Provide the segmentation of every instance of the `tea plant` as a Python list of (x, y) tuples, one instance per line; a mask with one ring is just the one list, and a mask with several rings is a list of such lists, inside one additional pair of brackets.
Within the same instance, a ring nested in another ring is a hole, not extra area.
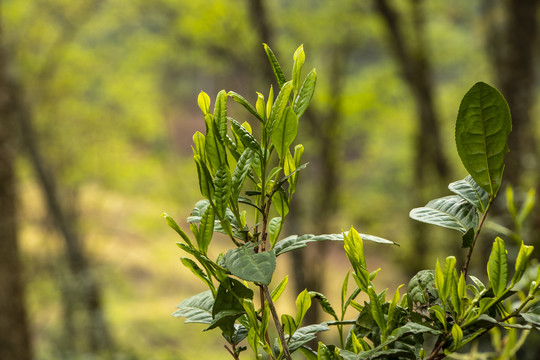
[[(379, 270), (368, 271), (364, 254), (363, 241), (373, 241), (388, 246), (393, 242), (375, 236), (360, 234), (353, 228), (340, 234), (290, 236), (280, 239), (300, 173), (308, 165), (302, 163), (303, 145), (294, 145), (300, 119), (307, 109), (315, 89), (317, 74), (313, 69), (301, 80), (305, 54), (301, 45), (293, 55), (292, 80), (288, 81), (271, 49), (264, 45), (279, 87), (276, 97), (271, 86), (266, 97), (258, 92), (255, 107), (234, 91), (219, 91), (212, 110), (210, 97), (204, 91), (199, 94), (198, 103), (204, 117), (206, 133), (195, 132), (193, 149), (202, 200), (197, 202), (188, 220), (192, 236), (188, 236), (169, 215), (162, 215), (181, 238), (177, 245), (190, 256), (181, 258), (182, 263), (210, 289), (182, 301), (173, 315), (191, 322), (206, 324), (208, 330), (219, 328), (227, 344), (226, 348), (233, 359), (239, 359), (249, 344), (256, 358), (291, 359), (291, 353), (300, 352), (309, 359), (442, 359), (493, 329), (530, 329), (540, 326), (540, 308), (534, 299), (540, 285), (540, 273), (534, 268), (535, 280), (524, 280), (533, 249), (518, 238), (520, 247), (511, 278), (504, 239), (496, 237), (487, 265), (488, 285), (469, 273), (469, 264), (488, 213), (501, 187), (507, 138), (511, 130), (510, 112), (505, 100), (497, 90), (484, 83), (476, 83), (463, 98), (456, 122), (456, 146), (463, 163), (470, 175), (449, 185), (452, 195), (430, 201), (426, 206), (412, 210), (410, 215), (413, 219), (459, 231), (463, 247), (469, 249), (463, 268), (458, 271), (454, 255), (435, 263), (435, 270), (422, 270), (411, 279), (404, 294), (400, 296), (400, 285), (387, 302), (387, 290), (376, 291), (373, 282)], [(322, 240), (343, 241), (345, 252), (351, 264), (354, 286), (349, 285), (349, 272), (343, 282), (339, 315), (323, 294), (305, 290), (296, 297), (296, 314), (279, 314), (275, 305), (287, 285), (288, 277), (283, 278), (272, 290), (270, 286), (279, 255), (306, 247), (308, 243)], [(248, 122), (240, 123), (227, 115), (228, 97), (240, 104), (258, 124), (257, 136)], [(303, 326), (302, 322), (313, 301), (317, 301), (333, 321)], [(319, 344), (318, 349), (310, 349), (306, 344), (331, 327), (336, 328), (340, 341), (338, 345)], [(211, 260), (209, 252), (215, 232), (230, 240), (231, 249)], [(355, 319), (347, 320), (344, 315), (351, 306), (358, 313)], [(355, 300), (362, 291), (370, 299), (361, 304)], [(270, 338), (276, 332), (277, 339)]]

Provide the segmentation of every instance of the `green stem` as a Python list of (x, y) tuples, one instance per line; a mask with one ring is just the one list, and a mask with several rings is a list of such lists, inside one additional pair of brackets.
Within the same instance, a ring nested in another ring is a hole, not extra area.
[(470, 261), (472, 256), (473, 251), (478, 238), (484, 223), (487, 217), (488, 212), (493, 201), (493, 197), (490, 196), (485, 212), (484, 212), (482, 217), (477, 228), (473, 241), (468, 253), (463, 267), (462, 272), (465, 278), (466, 278)]

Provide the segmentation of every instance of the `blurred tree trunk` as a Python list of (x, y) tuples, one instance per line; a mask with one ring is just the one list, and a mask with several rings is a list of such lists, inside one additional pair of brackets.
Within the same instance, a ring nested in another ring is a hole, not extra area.
[[(270, 25), (266, 2), (263, 0), (246, 0), (248, 4), (249, 16), (261, 43), (267, 43), (272, 49), (274, 45), (274, 33), (273, 29)], [(274, 75), (262, 46), (257, 49), (257, 54), (259, 54), (259, 59), (255, 67), (256, 71), (253, 72), (258, 76), (259, 75), (261, 68), (264, 74), (264, 80), (273, 84), (277, 84)]]
[[(100, 290), (97, 280), (86, 255), (77, 227), (76, 215), (68, 213), (62, 205), (54, 177), (48, 170), (52, 168), (47, 164), (39, 148), (36, 133), (33, 123), (33, 116), (29, 107), (25, 102), (24, 95), (20, 86), (15, 86), (13, 90), (15, 107), (20, 127), (20, 134), (22, 142), (26, 149), (31, 163), (44, 196), (49, 213), (54, 223), (64, 240), (68, 265), (73, 277), (62, 291), (69, 289), (69, 295), (63, 295), (64, 299), (80, 303), (80, 307), (86, 312), (87, 320), (82, 324), (71, 325), (69, 329), (76, 329), (81, 337), (88, 339), (88, 345), (90, 350), (97, 353), (110, 350), (112, 342), (104, 317)], [(73, 308), (74, 304), (63, 304), (67, 308)], [(68, 311), (63, 314), (67, 316), (72, 315), (72, 311)], [(78, 334), (68, 334), (72, 337)], [(69, 318), (64, 320), (69, 322)]]
[[(312, 141), (317, 145), (317, 153), (310, 162), (309, 174), (311, 178), (317, 180), (314, 196), (310, 199), (311, 214), (311, 225), (309, 233), (322, 234), (333, 233), (337, 231), (332, 226), (338, 212), (339, 196), (339, 173), (341, 148), (340, 144), (341, 138), (339, 134), (342, 122), (342, 116), (341, 111), (343, 94), (345, 90), (346, 66), (353, 43), (352, 39), (343, 39), (340, 43), (334, 45), (326, 52), (329, 54), (328, 63), (329, 94), (332, 94), (329, 104), (324, 109), (308, 110), (304, 117), (310, 133)], [(325, 270), (330, 244), (322, 242), (307, 247), (293, 257), (297, 294), (305, 289), (320, 292), (324, 291)], [(320, 323), (322, 313), (319, 306), (313, 306), (306, 315), (306, 324)]]
[(11, 90), (14, 108), (19, 126), (21, 142), (25, 149), (43, 195), (48, 213), (64, 242), (66, 263), (69, 269), (67, 276), (60, 276), (60, 290), (62, 294), (65, 351), (80, 351), (103, 354), (112, 350), (113, 342), (106, 323), (103, 311), (101, 289), (84, 248), (78, 226), (78, 217), (75, 211), (76, 198), (71, 198), (66, 201), (63, 193), (59, 189), (51, 165), (40, 148), (39, 133), (34, 124), (34, 116), (31, 99), (35, 101), (46, 101), (46, 84), (51, 80), (62, 65), (63, 57), (82, 26), (99, 8), (103, 2), (97, 0), (83, 3), (71, 14), (67, 14), (54, 7), (49, 8), (47, 4), (42, 4), (42, 11), (55, 12), (62, 30), (50, 48), (45, 61), (36, 76), (36, 84), (31, 92), (19, 81), (14, 81)]
[[(434, 89), (430, 63), (427, 53), (424, 36), (425, 30), (425, 20), (422, 7), (422, 0), (410, 0), (414, 40), (405, 38), (401, 15), (397, 11), (387, 0), (374, 0), (375, 7), (385, 24), (388, 31), (389, 42), (406, 83), (410, 89), (415, 103), (418, 121), (414, 153), (414, 179), (412, 199), (414, 206), (422, 206), (429, 198), (432, 184), (445, 186), (449, 176), (449, 170), (446, 158), (442, 150), (440, 133), (434, 100)], [(429, 249), (427, 240), (426, 227), (418, 222), (413, 222), (413, 250), (416, 261), (408, 262), (408, 272), (414, 274), (425, 266), (423, 261)]]
[[(540, 161), (536, 136), (536, 126), (531, 116), (535, 98), (535, 81), (537, 73), (538, 21), (539, 0), (520, 1), (516, 0), (508, 0), (500, 2), (484, 1), (483, 18), (488, 19), (488, 29), (486, 38), (487, 50), (493, 60), (493, 65), (498, 78), (499, 89), (506, 99), (510, 107), (512, 118), (512, 132), (509, 137), (508, 145), (510, 152), (506, 155), (505, 164), (504, 181), (523, 191), (535, 186), (537, 197), (540, 195), (540, 178), (538, 172)], [(533, 210), (531, 231), (525, 236), (525, 240), (534, 243), (537, 255), (540, 245), (540, 236), (537, 231), (540, 227), (540, 202), (537, 198), (535, 210)], [(503, 204), (499, 202), (493, 210), (494, 214), (502, 215), (507, 214)], [(490, 244), (481, 243), (486, 247)], [(496, 15), (503, 14), (502, 18)]]
[(526, 185), (530, 185), (537, 182), (538, 155), (535, 137), (535, 128), (531, 118), (531, 111), (534, 100), (535, 66), (535, 50), (537, 46), (538, 12), (539, 0), (511, 0), (503, 2), (506, 16), (506, 24), (504, 33), (501, 38), (502, 42), (495, 48), (500, 52), (499, 56), (495, 56), (497, 72), (501, 91), (505, 97), (510, 107), (512, 115), (513, 129), (509, 137), (509, 144), (510, 152), (507, 156), (505, 162), (506, 166), (505, 177), (512, 184), (518, 186), (523, 184), (524, 177), (533, 175), (534, 179)]
[(2, 38), (2, 25), (0, 22), (0, 359), (6, 359), (28, 360), (32, 359), (32, 351), (29, 327), (25, 305), (24, 286), (17, 237), (16, 184), (15, 167), (17, 130), (14, 115), (13, 103), (9, 89), (7, 69)]

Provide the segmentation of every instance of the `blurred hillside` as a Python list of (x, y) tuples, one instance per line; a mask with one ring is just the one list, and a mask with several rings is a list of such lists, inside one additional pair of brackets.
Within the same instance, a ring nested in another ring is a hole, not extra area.
[[(366, 248), (372, 269), (383, 267), (380, 281), (392, 288), (423, 266), (427, 254), (460, 254), (460, 239), (450, 239), (448, 233), (417, 228), (408, 217), (409, 210), (445, 193), (446, 183), (465, 176), (454, 146), (454, 124), (461, 97), (475, 81), (493, 83), (507, 97), (514, 115), (514, 130), (507, 179), (522, 188), (538, 185), (538, 77), (537, 0), (521, 5), (503, 1), (341, 0), (328, 1), (310, 0), (131, 0), (3, 0), (1, 6), (0, 78), (2, 125), (0, 129), (1, 194), (0, 266), (0, 308), (21, 316), (16, 329), (0, 324), (0, 338), (32, 350), (10, 359), (221, 359), (226, 356), (218, 334), (198, 332), (204, 327), (188, 327), (170, 315), (179, 301), (203, 289), (180, 263), (175, 235), (159, 216), (165, 210), (188, 230), (184, 222), (198, 198), (197, 176), (191, 153), (192, 134), (205, 126), (197, 104), (197, 95), (202, 89), (213, 98), (220, 89), (235, 90), (254, 104), (257, 91), (267, 92), (273, 80), (261, 43), (269, 43), (288, 74), (294, 49), (304, 43), (308, 68), (317, 68), (318, 82), (312, 106), (300, 125), (299, 137), (310, 165), (300, 179), (294, 218), (284, 233), (336, 233), (351, 227), (398, 242), (402, 246), (391, 249)], [(321, 287), (331, 294), (336, 278), (341, 282), (347, 271), (340, 247), (334, 245), (313, 246), (305, 257), (289, 258), (274, 281), (302, 265), (328, 261), (333, 272), (320, 275), (331, 284), (313, 283), (313, 275), (321, 272), (313, 266), (307, 274), (296, 273), (295, 287)], [(239, 107), (230, 101), (230, 113), (236, 118)], [(285, 295), (293, 299), (296, 292), (292, 285)]]

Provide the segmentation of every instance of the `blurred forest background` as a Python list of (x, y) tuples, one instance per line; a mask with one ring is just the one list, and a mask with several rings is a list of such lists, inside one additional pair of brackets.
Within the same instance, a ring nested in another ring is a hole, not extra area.
[[(205, 127), (196, 102), (200, 89), (214, 97), (220, 89), (235, 90), (254, 103), (255, 91), (266, 92), (273, 79), (261, 43), (269, 43), (288, 73), (294, 50), (303, 43), (307, 56), (306, 68), (317, 68), (319, 79), (311, 108), (300, 124), (300, 137), (309, 166), (300, 176), (300, 185), (285, 233), (336, 233), (353, 225), (361, 232), (381, 236), (402, 244), (393, 248), (367, 247), (370, 269), (383, 268), (381, 281), (393, 288), (423, 267), (434, 267), (434, 254), (460, 254), (460, 240), (409, 220), (408, 211), (446, 193), (446, 184), (466, 176), (455, 151), (453, 129), (460, 99), (475, 81), (485, 81), (498, 87), (510, 103), (514, 124), (505, 177), (520, 193), (538, 184), (538, 51), (538, 0), (332, 0), (1, 0), (0, 29), (0, 359), (221, 359), (227, 357), (218, 336), (169, 316), (179, 301), (202, 290), (191, 273), (180, 264), (175, 235), (159, 216), (164, 210), (179, 221), (187, 217), (198, 198), (196, 173), (191, 154), (192, 133)], [(295, 273), (287, 295), (292, 299), (303, 288), (325, 291), (330, 298), (347, 271), (340, 245), (316, 244), (288, 259), (280, 274)], [(539, 231), (531, 231), (528, 241), (540, 248)], [(325, 261), (331, 270), (323, 273), (317, 265)], [(540, 229), (539, 214), (529, 224)]]

